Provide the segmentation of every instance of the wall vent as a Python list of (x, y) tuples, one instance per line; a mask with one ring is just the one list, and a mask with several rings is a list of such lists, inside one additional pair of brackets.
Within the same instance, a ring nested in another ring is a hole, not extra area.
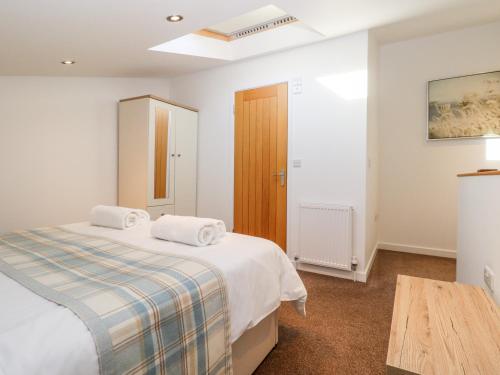
[(228, 34), (224, 34), (219, 32), (220, 31), (209, 29), (211, 28), (203, 29), (209, 32), (217, 34), (224, 37), (229, 41), (240, 39), (246, 37), (265, 31), (269, 30), (292, 23), (297, 21), (297, 18), (289, 15), (287, 15), (274, 19), (252, 26), (243, 29), (237, 30)]
[(298, 21), (295, 17), (287, 15), (282, 17), (281, 17), (261, 24), (236, 31), (230, 34), (229, 37), (232, 40), (243, 38), (257, 33), (265, 31)]

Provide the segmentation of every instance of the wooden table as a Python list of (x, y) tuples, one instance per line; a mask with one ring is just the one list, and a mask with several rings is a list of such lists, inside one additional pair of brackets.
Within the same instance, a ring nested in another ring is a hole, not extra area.
[(398, 275), (387, 360), (387, 374), (500, 374), (500, 310), (493, 300), (481, 288), (463, 284)]

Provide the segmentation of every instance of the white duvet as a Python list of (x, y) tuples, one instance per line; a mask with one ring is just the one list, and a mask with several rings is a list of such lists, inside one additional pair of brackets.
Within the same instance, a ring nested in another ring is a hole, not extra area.
[[(272, 242), (254, 237), (230, 233), (218, 244), (206, 247), (196, 247), (155, 239), (150, 236), (150, 223), (126, 230), (120, 230), (91, 226), (87, 223), (65, 225), (70, 230), (83, 234), (96, 235), (132, 244), (151, 251), (184, 254), (207, 260), (219, 268), (225, 276), (228, 290), (231, 322), (231, 341), (235, 341), (248, 329), (254, 326), (279, 306), (281, 301), (296, 301), (299, 310), (304, 308), (306, 292), (303, 284), (287, 256)], [(98, 375), (97, 355), (92, 337), (84, 324), (70, 310), (40, 297), (4, 275), (0, 272), (0, 374), (7, 375), (44, 374), (51, 375)]]

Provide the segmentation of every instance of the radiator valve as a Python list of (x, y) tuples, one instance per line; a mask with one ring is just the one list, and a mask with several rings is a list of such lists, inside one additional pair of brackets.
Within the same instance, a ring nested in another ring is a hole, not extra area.
[(353, 256), (351, 262), (351, 269), (352, 271), (356, 271), (358, 264), (358, 260), (356, 256)]

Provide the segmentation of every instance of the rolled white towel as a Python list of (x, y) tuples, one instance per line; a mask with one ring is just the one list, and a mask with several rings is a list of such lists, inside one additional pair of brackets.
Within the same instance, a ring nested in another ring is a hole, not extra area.
[(222, 220), (212, 219), (205, 219), (214, 221), (214, 224), (216, 228), (216, 235), (212, 241), (211, 244), (215, 244), (219, 242), (226, 234), (226, 228), (225, 224)]
[(152, 226), (151, 231), (152, 236), (161, 239), (170, 241), (179, 242), (195, 246), (206, 246), (218, 242), (225, 234), (225, 225), (223, 228), (218, 221), (219, 220), (184, 216), (164, 215), (155, 221)]
[(115, 206), (109, 206), (99, 205), (94, 207), (93, 207), (90, 213), (90, 221), (91, 225), (122, 229), (132, 228), (140, 223), (149, 221), (151, 216), (144, 210)]

